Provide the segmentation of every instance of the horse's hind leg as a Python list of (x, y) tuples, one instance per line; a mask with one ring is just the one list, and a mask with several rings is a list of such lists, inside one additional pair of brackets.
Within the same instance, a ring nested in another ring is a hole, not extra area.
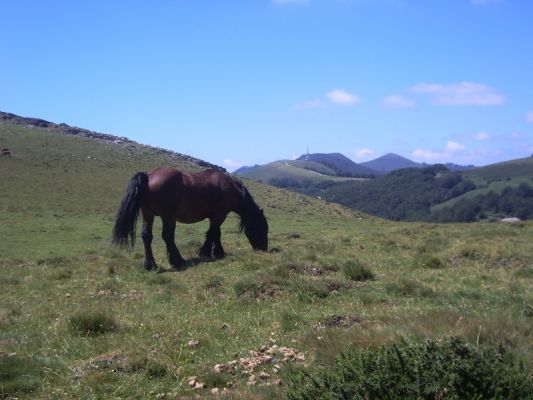
[(178, 269), (185, 264), (185, 261), (180, 254), (174, 240), (175, 236), (175, 232), (176, 222), (174, 219), (162, 218), (163, 222), (163, 228), (162, 237), (165, 242), (167, 250), (168, 260), (172, 267)]
[(150, 270), (157, 269), (157, 265), (154, 258), (151, 245), (152, 244), (153, 236), (152, 231), (154, 219), (154, 215), (150, 212), (146, 210), (141, 210), (143, 219), (142, 230), (141, 236), (143, 241), (145, 253), (144, 269)]

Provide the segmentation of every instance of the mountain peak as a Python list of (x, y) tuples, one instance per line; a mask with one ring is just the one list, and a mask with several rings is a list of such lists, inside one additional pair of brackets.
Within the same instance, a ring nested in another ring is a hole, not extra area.
[(373, 160), (372, 160), (359, 164), (381, 172), (387, 173), (397, 169), (405, 168), (422, 167), (423, 165), (415, 162), (397, 154), (393, 153), (388, 153), (384, 155)]

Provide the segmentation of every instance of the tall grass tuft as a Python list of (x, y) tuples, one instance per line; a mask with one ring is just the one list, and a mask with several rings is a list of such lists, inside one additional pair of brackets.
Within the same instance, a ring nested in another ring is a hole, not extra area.
[(103, 311), (94, 310), (85, 310), (74, 315), (69, 318), (69, 324), (72, 330), (77, 333), (86, 336), (94, 336), (118, 330), (118, 323), (113, 316)]
[(343, 264), (343, 270), (342, 268), (344, 274), (348, 279), (356, 281), (360, 281), (373, 280), (375, 276), (373, 272), (365, 266), (358, 260), (350, 260)]
[(34, 391), (39, 386), (40, 378), (43, 373), (46, 364), (37, 359), (15, 355), (0, 354), (0, 398), (16, 398), (17, 395)]

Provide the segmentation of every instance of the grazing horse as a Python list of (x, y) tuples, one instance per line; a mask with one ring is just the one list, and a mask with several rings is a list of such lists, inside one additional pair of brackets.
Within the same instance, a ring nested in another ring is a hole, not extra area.
[(113, 235), (113, 243), (121, 247), (134, 246), (136, 235), (136, 222), (140, 211), (143, 220), (141, 237), (143, 241), (145, 253), (144, 267), (148, 270), (156, 269), (157, 265), (152, 252), (152, 229), (155, 216), (161, 217), (163, 225), (162, 237), (166, 245), (169, 263), (176, 269), (183, 267), (185, 263), (174, 241), (176, 221), (188, 224), (198, 222), (208, 218), (210, 222), (205, 241), (197, 253), (202, 257), (211, 257), (222, 258), (225, 254), (221, 242), (221, 232), (220, 227), (229, 212), (233, 211), (240, 216), (240, 231), (244, 232), (254, 250), (268, 251), (268, 225), (262, 209), (259, 208), (248, 191), (241, 182), (233, 178), (229, 174), (216, 170), (208, 170), (197, 173), (185, 173), (172, 168), (159, 168), (147, 173), (139, 172), (131, 178), (117, 214)]

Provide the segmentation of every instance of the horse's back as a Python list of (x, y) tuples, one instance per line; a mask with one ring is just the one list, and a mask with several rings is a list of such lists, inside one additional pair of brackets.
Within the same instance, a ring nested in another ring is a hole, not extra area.
[(146, 197), (145, 206), (150, 208), (157, 215), (171, 215), (179, 221), (187, 223), (194, 223), (217, 214), (225, 214), (234, 210), (238, 197), (238, 185), (228, 174), (218, 170), (207, 170), (196, 173), (183, 172), (175, 169), (163, 167), (155, 169), (149, 173), (149, 192)]

